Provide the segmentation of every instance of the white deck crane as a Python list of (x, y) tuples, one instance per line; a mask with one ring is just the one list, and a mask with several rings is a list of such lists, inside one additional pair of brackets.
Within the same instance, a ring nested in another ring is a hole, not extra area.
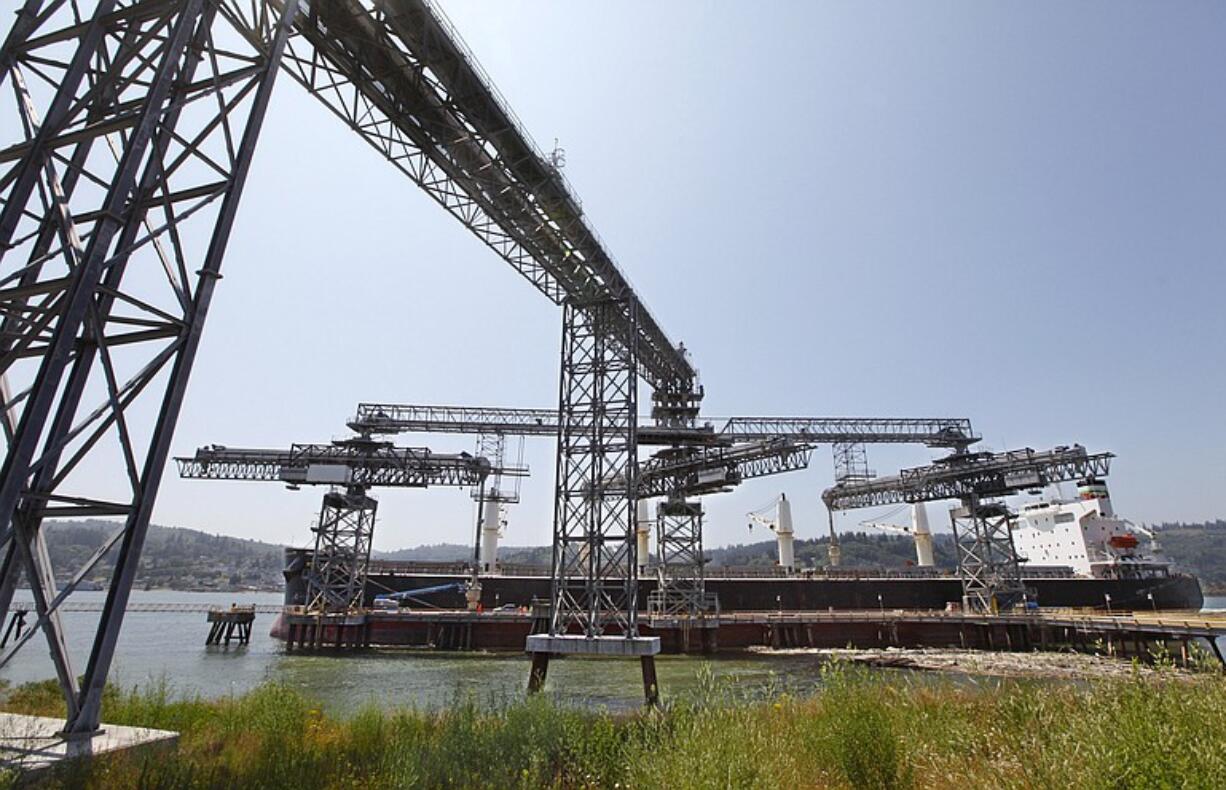
[(776, 499), (766, 506), (747, 513), (751, 530), (754, 523), (765, 526), (775, 532), (778, 548), (778, 565), (789, 573), (793, 572), (795, 567), (794, 552), (794, 532), (790, 504), (782, 492)]
[(933, 538), (929, 528), (926, 510), (924, 503), (915, 503), (911, 506), (912, 512), (912, 524), (908, 526), (890, 523), (869, 521), (861, 522), (862, 526), (909, 535), (913, 537), (917, 556), (917, 566), (922, 567), (934, 567), (934, 551)]

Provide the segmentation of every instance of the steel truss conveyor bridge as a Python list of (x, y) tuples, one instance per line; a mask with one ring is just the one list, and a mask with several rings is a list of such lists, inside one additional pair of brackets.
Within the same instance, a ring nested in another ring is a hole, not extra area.
[(996, 453), (957, 453), (926, 466), (902, 470), (897, 476), (841, 482), (823, 492), (822, 499), (830, 511), (894, 504), (960, 499), (961, 506), (951, 511), (964, 603), (967, 609), (995, 612), (1021, 601), (1025, 593), (1011, 531), (1011, 514), (1000, 498), (1066, 481), (1091, 481), (1108, 475), (1112, 453), (1089, 454), (1079, 445), (1044, 451), (1027, 449)]
[(325, 485), (331, 488), (325, 493), (315, 531), (315, 545), (304, 575), (307, 583), (307, 609), (319, 612), (347, 611), (362, 607), (378, 501), (368, 494), (371, 487), (425, 488), (431, 486), (469, 487), (479, 492), (490, 475), (522, 475), (526, 469), (493, 467), (489, 459), (463, 454), (437, 454), (425, 448), (397, 447), (388, 442), (356, 438), (325, 444), (295, 444), (288, 450), (231, 448), (215, 445), (198, 449), (194, 456), (175, 459), (182, 477), (192, 479), (280, 482), (295, 488), (302, 485)]

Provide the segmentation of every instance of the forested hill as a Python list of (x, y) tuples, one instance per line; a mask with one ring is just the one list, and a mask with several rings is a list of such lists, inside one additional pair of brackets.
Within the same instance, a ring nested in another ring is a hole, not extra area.
[[(915, 559), (914, 543), (907, 537), (880, 534), (847, 533), (839, 535), (845, 564), (850, 566), (903, 567)], [(776, 560), (775, 540), (705, 550), (713, 567), (732, 566), (773, 565)], [(472, 548), (458, 544), (433, 544), (378, 554), (379, 559), (418, 561), (466, 561), (472, 557)], [(511, 564), (547, 565), (550, 561), (550, 546), (527, 547), (503, 546), (499, 551), (500, 561)], [(797, 540), (794, 546), (799, 565), (821, 567), (827, 563), (828, 539)], [(952, 542), (949, 535), (937, 535), (935, 541), (937, 563), (951, 568), (955, 565)]]
[[(916, 555), (913, 540), (909, 537), (876, 533), (853, 532), (839, 534), (843, 567), (872, 567), (901, 568), (915, 563)], [(773, 566), (777, 559), (776, 541), (772, 538), (767, 541), (705, 550), (713, 566)], [(797, 564), (802, 567), (823, 567), (828, 564), (829, 537), (813, 540), (795, 540), (794, 551)], [(937, 566), (953, 568), (956, 562), (951, 534), (936, 534), (934, 538), (934, 552)]]
[[(189, 529), (150, 525), (136, 579), (136, 587), (229, 591), (247, 589), (278, 590), (282, 588), (283, 549), (279, 546), (253, 540), (211, 534)], [(96, 520), (49, 522), (47, 529), (47, 541), (52, 564), (61, 583), (81, 567), (120, 525), (114, 522)], [(104, 584), (113, 567), (115, 550), (113, 549), (85, 579)]]
[[(471, 561), (473, 554), (472, 546), (450, 543), (440, 543), (401, 549), (389, 552), (375, 552), (374, 556), (380, 560), (433, 562), (462, 562)], [(548, 566), (551, 561), (551, 546), (525, 546), (521, 547), (504, 545), (499, 547), (498, 555), (500, 562), (510, 564), (539, 565)]]
[(1219, 519), (1211, 522), (1195, 523), (1164, 523), (1152, 527), (1166, 556), (1178, 566), (1191, 571), (1198, 576), (1206, 593), (1226, 595), (1226, 520)]

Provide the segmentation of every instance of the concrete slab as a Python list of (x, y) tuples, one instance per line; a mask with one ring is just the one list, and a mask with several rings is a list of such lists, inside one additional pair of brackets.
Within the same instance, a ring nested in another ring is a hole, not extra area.
[(99, 733), (87, 737), (65, 738), (61, 732), (65, 722), (59, 719), (0, 712), (0, 765), (18, 771), (24, 776), (42, 772), (73, 759), (111, 754), (139, 747), (174, 746), (180, 735), (171, 731), (103, 724)]
[(619, 636), (588, 637), (580, 635), (558, 635), (538, 634), (527, 637), (526, 652), (559, 655), (593, 655), (617, 657), (630, 657), (653, 656), (660, 652), (660, 637), (638, 637), (630, 638)]

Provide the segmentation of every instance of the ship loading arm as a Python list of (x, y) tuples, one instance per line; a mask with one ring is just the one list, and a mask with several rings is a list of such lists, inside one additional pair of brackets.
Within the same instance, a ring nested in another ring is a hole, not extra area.
[[(421, 447), (398, 447), (389, 442), (360, 437), (326, 444), (294, 444), (287, 450), (231, 447), (212, 445), (198, 449), (193, 456), (175, 458), (182, 479), (279, 482), (296, 491), (301, 485), (321, 485), (330, 487), (323, 497), (318, 523), (314, 526), (315, 544), (305, 575), (308, 587), (307, 610), (320, 612), (347, 611), (363, 604), (377, 502), (368, 492), (373, 487), (422, 488), (433, 486), (468, 487), (481, 492), (490, 476), (523, 476), (527, 470), (521, 467), (494, 467), (488, 459), (464, 453), (443, 455)], [(476, 586), (476, 561), (470, 586)]]
[(963, 589), (963, 607), (980, 611), (996, 611), (1022, 602), (1026, 596), (1011, 533), (1011, 513), (1000, 500), (1010, 495), (1066, 481), (1090, 481), (1108, 475), (1112, 453), (1088, 454), (1083, 446), (1075, 445), (1041, 452), (1029, 448), (999, 453), (957, 453), (924, 466), (901, 470), (898, 475), (837, 484), (824, 492), (822, 498), (833, 518), (833, 511), (903, 503), (911, 504), (956, 499), (962, 506), (950, 512), (958, 558), (958, 570)]

